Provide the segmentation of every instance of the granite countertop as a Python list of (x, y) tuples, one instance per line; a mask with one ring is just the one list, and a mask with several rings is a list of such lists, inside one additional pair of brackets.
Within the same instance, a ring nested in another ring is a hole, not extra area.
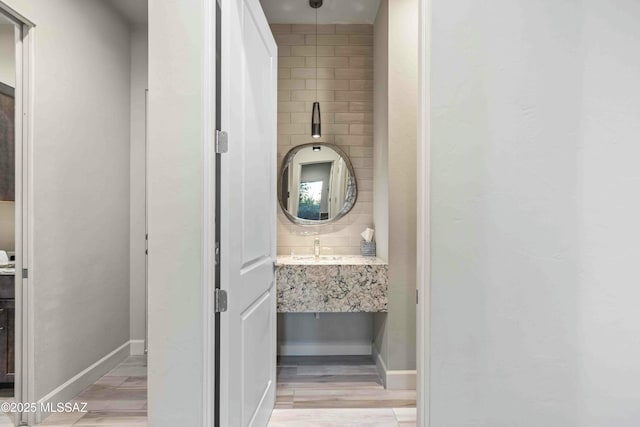
[(388, 264), (379, 258), (356, 256), (325, 256), (318, 260), (311, 256), (278, 256), (277, 261), (276, 277), (277, 287), (277, 311), (283, 313), (336, 312), (386, 312), (388, 304)]
[(317, 259), (312, 255), (293, 255), (278, 255), (276, 262), (276, 266), (298, 265), (387, 265), (388, 263), (377, 257), (367, 257), (359, 255), (325, 255)]

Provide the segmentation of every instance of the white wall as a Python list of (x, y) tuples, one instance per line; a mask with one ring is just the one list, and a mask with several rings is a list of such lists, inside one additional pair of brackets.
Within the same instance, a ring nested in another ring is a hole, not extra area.
[(67, 0), (49, 1), (9, 0), (8, 4), (39, 25), (34, 31), (32, 193), (32, 257), (29, 285), (33, 293), (35, 381), (34, 398), (39, 399), (129, 340), (129, 73), (129, 32), (123, 20), (102, 1)]
[(431, 426), (637, 426), (640, 422), (640, 341), (639, 286), (640, 228), (639, 170), (640, 56), (636, 54), (640, 37), (640, 3), (628, 0), (613, 3), (594, 0), (556, 1), (509, 1), (433, 0), (431, 101), (432, 183)]
[(131, 339), (137, 341), (145, 339), (146, 315), (146, 295), (145, 286), (146, 282), (145, 227), (145, 209), (146, 153), (145, 92), (148, 87), (148, 30), (147, 26), (138, 25), (131, 28), (131, 85), (130, 102), (131, 106), (130, 153), (130, 268), (129, 276), (130, 284), (130, 329)]
[[(204, 112), (204, 31), (205, 3), (170, 0), (157, 0), (149, 3), (149, 170), (148, 174), (149, 208), (149, 329), (148, 378), (149, 426), (203, 426), (203, 383), (206, 379), (204, 360), (205, 349), (203, 336), (205, 323), (203, 283), (203, 149), (205, 134), (205, 114), (210, 117), (211, 112)], [(213, 129), (207, 129), (207, 135), (213, 134)]]

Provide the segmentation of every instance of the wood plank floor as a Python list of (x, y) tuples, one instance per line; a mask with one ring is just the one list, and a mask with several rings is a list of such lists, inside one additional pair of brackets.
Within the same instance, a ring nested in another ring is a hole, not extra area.
[(416, 425), (416, 392), (412, 390), (385, 390), (370, 357), (358, 356), (340, 356), (336, 357), (280, 357), (278, 363), (276, 407), (268, 427), (313, 427), (336, 426), (408, 427)]
[[(284, 357), (279, 359), (276, 406), (268, 427), (416, 427), (416, 391), (395, 390), (391, 391), (385, 390), (376, 372), (375, 366), (369, 357)], [(76, 397), (75, 401), (88, 402), (89, 413), (55, 414), (45, 420), (42, 426), (75, 427), (83, 426), (146, 427), (146, 358), (138, 356), (129, 358)]]
[(131, 356), (73, 399), (74, 402), (87, 402), (87, 413), (61, 413), (53, 414), (38, 426), (75, 427), (85, 426), (134, 427), (147, 427), (147, 369), (146, 356)]

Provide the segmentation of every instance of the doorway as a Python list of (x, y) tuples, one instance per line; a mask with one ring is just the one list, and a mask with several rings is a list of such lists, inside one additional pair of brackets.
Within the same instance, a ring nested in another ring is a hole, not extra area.
[[(213, 402), (211, 381), (215, 371), (210, 364), (216, 355), (211, 345), (215, 340), (215, 328), (232, 322), (230, 312), (213, 315), (211, 310), (216, 297), (211, 288), (214, 281), (211, 267), (217, 254), (211, 231), (211, 208), (222, 208), (222, 214), (236, 221), (241, 221), (242, 212), (220, 206), (211, 200), (211, 185), (218, 180), (212, 167), (214, 126), (211, 119), (216, 114), (212, 79), (220, 77), (213, 72), (214, 58), (210, 57), (214, 40), (211, 4), (178, 6), (162, 2), (162, 7), (152, 8), (151, 20), (168, 24), (152, 26), (150, 38), (151, 84), (150, 92), (151, 118), (150, 138), (153, 142), (150, 158), (150, 188), (180, 189), (180, 192), (151, 193), (150, 202), (150, 303), (150, 366), (150, 377), (157, 386), (150, 392), (150, 403), (157, 411), (149, 414), (151, 423), (166, 425), (171, 422), (194, 425), (206, 424), (214, 406), (202, 408), (199, 402)], [(251, 420), (254, 409), (262, 397), (258, 391), (266, 390), (266, 375), (254, 376), (252, 371), (239, 371), (240, 375), (229, 375), (229, 359), (233, 357), (236, 364), (244, 363), (255, 355), (256, 351), (230, 351), (223, 341), (223, 349), (230, 355), (223, 355), (219, 374), (235, 387), (247, 379), (256, 378), (256, 383), (245, 387), (255, 406), (243, 408), (244, 414), (235, 411), (234, 416)], [(242, 238), (230, 239), (220, 254), (222, 265), (229, 262), (229, 256), (237, 256), (246, 235), (247, 245), (260, 243), (261, 235), (247, 231)], [(170, 16), (179, 12), (187, 20), (201, 23), (204, 15), (205, 25), (192, 28), (190, 49), (184, 48), (183, 25), (173, 25)], [(245, 302), (230, 294), (228, 310), (242, 311), (243, 320), (254, 314), (255, 305), (246, 310), (239, 305)], [(223, 159), (229, 159), (232, 150), (243, 152), (239, 131), (229, 132), (229, 153), (221, 154)], [(251, 226), (265, 221), (267, 207), (259, 205), (248, 218)], [(251, 100), (243, 98), (237, 88), (224, 84), (223, 103), (231, 101), (230, 93), (252, 105)], [(269, 360), (274, 353), (269, 340), (257, 355)], [(189, 410), (179, 414), (161, 404), (169, 401)], [(270, 334), (272, 323), (257, 322), (262, 329), (247, 328), (244, 333), (262, 330)], [(232, 46), (234, 53), (242, 52), (242, 41), (231, 43), (226, 38), (222, 46)], [(227, 194), (233, 195), (231, 183), (240, 186), (249, 181), (240, 179), (220, 184), (228, 185)], [(244, 349), (252, 349), (255, 342), (264, 342), (259, 334), (254, 341), (247, 340)], [(160, 64), (174, 64), (170, 73), (160, 72)], [(177, 105), (183, 112), (180, 121), (172, 121)], [(244, 2), (221, 2), (216, 3), (228, 8)], [(188, 174), (174, 164), (190, 165), (191, 170)], [(415, 284), (407, 301), (415, 304)], [(367, 125), (358, 123), (354, 130), (366, 131)], [(270, 130), (265, 130), (261, 141), (271, 138)], [(402, 371), (391, 379), (408, 379)], [(255, 108), (262, 114), (271, 114), (271, 110)], [(257, 149), (248, 152), (250, 158), (256, 157)], [(171, 388), (169, 384), (181, 384), (181, 389)], [(364, 153), (368, 151), (356, 145), (355, 150)], [(266, 75), (269, 69), (265, 66), (259, 69)], [(184, 394), (185, 388), (193, 391), (193, 395)], [(219, 395), (228, 397), (232, 394), (222, 391)], [(254, 163), (261, 168), (266, 161), (262, 161)], [(223, 403), (222, 410), (227, 412), (230, 408)], [(250, 1), (249, 7), (255, 6), (258, 1)], [(241, 393), (234, 389), (233, 399)], [(239, 163), (231, 163), (238, 168), (243, 168)], [(252, 272), (249, 265), (243, 272)], [(221, 37), (230, 37), (224, 31)], [(248, 126), (255, 122), (246, 120)], [(292, 364), (297, 361), (282, 360)], [(224, 124), (221, 130), (229, 130)], [(205, 349), (205, 358), (200, 357)]]
[(27, 420), (27, 414), (15, 412), (16, 407), (12, 403), (26, 401), (28, 390), (25, 380), (29, 362), (25, 323), (25, 309), (28, 305), (27, 285), (28, 279), (27, 217), (28, 137), (28, 75), (29, 59), (28, 54), (30, 22), (0, 3), (0, 401), (8, 405), (9, 412), (0, 413), (0, 425), (14, 426)]

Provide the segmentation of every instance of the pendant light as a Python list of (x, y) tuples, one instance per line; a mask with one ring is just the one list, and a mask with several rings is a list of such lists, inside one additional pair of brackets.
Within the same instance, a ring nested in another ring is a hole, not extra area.
[(316, 100), (313, 104), (311, 123), (311, 134), (312, 138), (316, 139), (321, 137), (321, 121), (320, 106), (317, 95), (318, 91), (318, 53), (317, 55), (318, 47), (318, 9), (323, 5), (323, 0), (309, 0), (309, 6), (315, 9), (315, 32), (316, 36), (315, 41), (315, 56), (316, 60), (315, 65), (315, 70)]

